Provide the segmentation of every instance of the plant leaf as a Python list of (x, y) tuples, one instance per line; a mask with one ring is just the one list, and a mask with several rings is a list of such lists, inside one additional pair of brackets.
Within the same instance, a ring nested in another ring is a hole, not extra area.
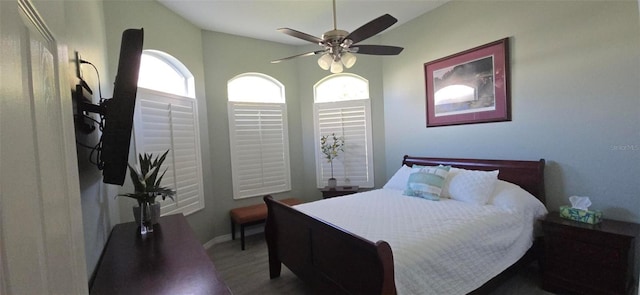
[(144, 191), (145, 186), (143, 185), (141, 181), (140, 176), (134, 167), (133, 167), (129, 164), (127, 164), (129, 169), (130, 175), (130, 177), (134, 186), (134, 188), (136, 192), (140, 192)]
[(127, 164), (130, 174), (131, 179), (135, 189), (135, 193), (120, 194), (116, 196), (123, 196), (135, 199), (140, 203), (143, 202), (154, 203), (155, 199), (159, 194), (163, 200), (168, 197), (175, 201), (174, 198), (176, 192), (168, 187), (161, 187), (160, 185), (162, 180), (168, 169), (167, 167), (158, 178), (158, 176), (161, 166), (165, 160), (170, 150), (168, 149), (160, 156), (154, 157), (152, 153), (138, 154), (138, 165), (134, 166)]
[(157, 180), (155, 184), (156, 187), (159, 187), (161, 183), (161, 181), (166, 172), (167, 172), (168, 168), (165, 168), (164, 172), (163, 172)]
[(158, 165), (156, 166), (161, 166), (165, 160), (167, 155), (168, 155), (169, 150), (167, 150), (160, 158), (158, 161)]
[(156, 187), (155, 182), (158, 172), (160, 167), (158, 166), (154, 166), (156, 167), (152, 167), (148, 174), (145, 177), (145, 182), (147, 187)]

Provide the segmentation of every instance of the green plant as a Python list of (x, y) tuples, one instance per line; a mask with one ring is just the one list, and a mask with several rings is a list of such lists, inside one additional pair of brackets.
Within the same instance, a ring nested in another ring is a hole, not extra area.
[(344, 137), (336, 137), (335, 133), (331, 133), (331, 138), (327, 135), (321, 137), (321, 150), (327, 160), (330, 164), (331, 168), (331, 178), (333, 178), (333, 160), (338, 157), (338, 153), (344, 151)]
[(131, 179), (134, 186), (134, 193), (119, 194), (118, 196), (123, 196), (135, 199), (138, 203), (140, 205), (145, 202), (150, 204), (154, 203), (157, 196), (161, 196), (164, 201), (168, 197), (175, 201), (174, 199), (175, 191), (167, 187), (160, 186), (163, 177), (167, 170), (166, 168), (158, 178), (158, 175), (161, 167), (169, 151), (168, 149), (165, 153), (160, 156), (153, 157), (153, 154), (144, 153), (144, 155), (140, 154), (138, 156), (138, 164), (134, 167), (128, 164)]

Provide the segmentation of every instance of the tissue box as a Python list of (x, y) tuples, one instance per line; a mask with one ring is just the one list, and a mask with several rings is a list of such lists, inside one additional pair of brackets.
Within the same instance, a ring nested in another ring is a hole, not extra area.
[(574, 208), (567, 206), (560, 206), (560, 217), (580, 222), (591, 224), (596, 224), (602, 222), (602, 212), (597, 210), (583, 210)]

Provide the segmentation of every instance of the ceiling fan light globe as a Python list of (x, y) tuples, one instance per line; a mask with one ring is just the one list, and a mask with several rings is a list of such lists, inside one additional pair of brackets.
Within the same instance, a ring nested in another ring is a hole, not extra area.
[(333, 61), (332, 57), (329, 54), (325, 53), (318, 59), (318, 65), (324, 70), (329, 70)]
[(350, 68), (356, 63), (357, 57), (353, 54), (349, 52), (345, 52), (342, 56), (341, 58), (342, 62), (346, 68)]
[(331, 65), (330, 69), (331, 73), (335, 73), (334, 74), (343, 72), (343, 66), (342, 62), (338, 59), (339, 60), (334, 60)]

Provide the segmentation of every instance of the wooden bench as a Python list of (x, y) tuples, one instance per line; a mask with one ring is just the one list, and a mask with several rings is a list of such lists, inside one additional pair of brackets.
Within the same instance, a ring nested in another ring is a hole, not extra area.
[[(261, 223), (266, 221), (267, 215), (267, 208), (265, 203), (261, 203), (259, 204), (236, 208), (230, 210), (232, 240), (235, 240), (235, 225), (240, 224), (241, 245), (241, 249), (245, 251), (245, 227)], [(295, 198), (287, 198), (280, 201), (290, 206), (296, 205), (302, 203), (301, 201)]]

